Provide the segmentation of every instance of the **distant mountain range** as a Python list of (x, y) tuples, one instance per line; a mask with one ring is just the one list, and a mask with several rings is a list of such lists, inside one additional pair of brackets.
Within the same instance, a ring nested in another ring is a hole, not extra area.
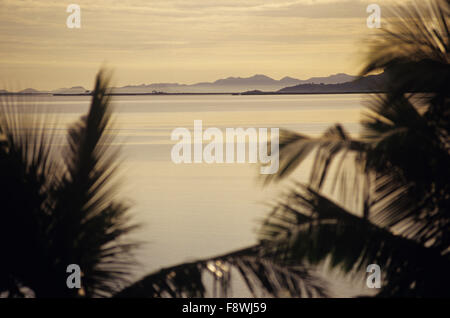
[(224, 79), (220, 79), (213, 82), (202, 82), (194, 84), (162, 83), (151, 84), (147, 85), (143, 84), (138, 86), (126, 86), (114, 89), (114, 93), (149, 93), (153, 92), (178, 93), (225, 93), (242, 92), (250, 90), (273, 91), (289, 86), (308, 83), (318, 83), (330, 84), (346, 82), (354, 79), (356, 77), (341, 73), (325, 77), (316, 77), (305, 80), (296, 79), (291, 77), (285, 77), (279, 80), (276, 80), (265, 75), (257, 74), (250, 77), (229, 77)]
[[(136, 94), (167, 93), (236, 93), (257, 90), (264, 92), (271, 92), (280, 90), (284, 88), (298, 85), (319, 84), (329, 85), (347, 82), (354, 80), (357, 77), (341, 73), (323, 77), (314, 77), (304, 80), (302, 80), (286, 76), (279, 80), (276, 80), (265, 75), (257, 74), (250, 77), (230, 77), (212, 82), (202, 82), (194, 84), (164, 83), (159, 83), (136, 85), (130, 85), (112, 88), (113, 93), (122, 94)], [(81, 86), (77, 86), (69, 88), (62, 88), (50, 91), (40, 91), (30, 88), (15, 93), (26, 94), (47, 94), (70, 95), (76, 95), (89, 94), (90, 91)], [(4, 94), (9, 92), (0, 89), (0, 93)]]
[(283, 88), (279, 90), (271, 92), (266, 92), (259, 90), (248, 91), (240, 94), (247, 95), (276, 94), (322, 94), (345, 93), (366, 93), (381, 92), (385, 91), (385, 84), (387, 81), (387, 74), (385, 73), (374, 75), (370, 75), (346, 82), (340, 83), (324, 84), (326, 83), (316, 84), (311, 83), (305, 84), (300, 84)]
[[(14, 93), (19, 94), (36, 94), (49, 93), (47, 92), (42, 92), (35, 89), (29, 88), (16, 92), (12, 92)], [(13, 93), (4, 89), (0, 89), (0, 94), (6, 94)]]

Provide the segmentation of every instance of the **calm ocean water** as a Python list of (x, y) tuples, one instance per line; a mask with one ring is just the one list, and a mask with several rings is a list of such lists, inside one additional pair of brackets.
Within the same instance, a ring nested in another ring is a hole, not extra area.
[[(115, 136), (114, 146), (122, 146), (121, 195), (132, 203), (131, 211), (135, 221), (143, 226), (134, 236), (140, 241), (146, 242), (138, 251), (137, 258), (141, 265), (134, 275), (139, 277), (159, 268), (191, 260), (220, 254), (255, 243), (258, 223), (268, 212), (267, 203), (272, 202), (283, 188), (282, 185), (263, 188), (259, 182), (259, 170), (255, 164), (175, 164), (171, 161), (170, 152), (174, 143), (170, 140), (171, 131), (179, 126), (192, 130), (194, 120), (202, 119), (204, 128), (211, 127), (225, 128), (270, 127), (286, 128), (317, 136), (333, 123), (339, 122), (353, 134), (358, 133), (364, 95), (301, 95), (279, 96), (219, 96), (144, 96), (114, 97), (114, 125), (111, 131)], [(27, 110), (39, 111), (57, 119), (48, 125), (49, 131), (63, 136), (68, 125), (88, 110), (89, 97), (66, 97), (35, 97), (22, 101), (27, 105), (37, 105)], [(352, 295), (351, 287), (337, 287), (336, 296)], [(308, 168), (297, 171), (294, 177), (303, 180), (308, 177)]]

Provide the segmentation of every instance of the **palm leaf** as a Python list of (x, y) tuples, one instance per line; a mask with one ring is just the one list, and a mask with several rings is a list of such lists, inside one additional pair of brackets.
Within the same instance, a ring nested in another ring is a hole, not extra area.
[(367, 265), (372, 263), (381, 265), (385, 285), (380, 295), (428, 296), (437, 296), (448, 295), (447, 285), (450, 280), (450, 276), (447, 269), (450, 264), (450, 259), (438, 249), (433, 247), (426, 248), (419, 242), (391, 232), (388, 228), (379, 227), (372, 219), (355, 215), (319, 193), (308, 187), (298, 184), (285, 200), (285, 204), (276, 205), (273, 212), (264, 222), (259, 237), (266, 243), (265, 247), (269, 253), (277, 253), (278, 260), (289, 265), (302, 264), (318, 264), (328, 259), (333, 267), (340, 267), (345, 273), (359, 276), (364, 282), (365, 269)]
[(133, 264), (129, 251), (137, 245), (120, 239), (135, 228), (129, 224), (129, 218), (126, 213), (128, 207), (120, 201), (114, 200), (116, 183), (112, 179), (118, 167), (118, 153), (109, 148), (110, 141), (106, 132), (110, 118), (110, 97), (107, 93), (108, 81), (102, 71), (97, 78), (90, 109), (87, 115), (70, 128), (68, 136), (68, 148), (64, 157), (67, 169), (54, 195), (55, 203), (50, 231), (50, 235), (53, 239), (50, 248), (55, 257), (55, 266), (58, 271), (64, 270), (67, 264), (75, 263), (79, 265), (83, 272), (84, 293), (88, 296), (109, 296), (128, 283), (127, 277)]
[[(299, 231), (302, 243), (284, 246), (276, 245), (281, 251), (307, 255), (297, 258), (301, 262), (304, 257), (316, 263), (333, 254), (335, 265), (342, 264), (345, 271), (349, 271), (364, 258), (366, 264), (369, 259), (361, 257), (374, 245), (373, 252), (368, 254), (371, 259), (378, 259), (372, 253), (380, 253), (379, 264), (398, 264), (388, 271), (388, 279), (381, 295), (433, 295), (446, 294), (439, 279), (442, 274), (442, 281), (449, 281), (442, 269), (448, 266), (450, 210), (450, 169), (450, 130), (449, 89), (450, 70), (448, 62), (449, 34), (448, 30), (449, 2), (433, 1), (427, 9), (421, 6), (403, 8), (389, 30), (382, 33), (372, 46), (367, 63), (361, 74), (365, 75), (374, 71), (385, 70), (387, 94), (374, 95), (362, 122), (363, 130), (360, 138), (352, 142), (332, 126), (332, 140), (326, 140), (325, 135), (315, 140), (316, 155), (307, 190), (291, 189), (291, 195), (280, 200), (275, 206), (275, 217), (269, 216), (264, 228), (264, 237), (274, 238), (281, 232), (293, 234), (287, 230), (290, 224)], [(280, 148), (281, 171), (291, 172), (305, 159), (306, 141), (311, 142), (312, 138), (288, 132), (287, 146)], [(339, 205), (324, 196), (324, 186), (332, 164), (338, 162), (331, 179), (334, 185), (339, 185)], [(398, 241), (408, 253), (390, 252), (388, 247)], [(363, 204), (349, 204), (347, 193), (353, 194), (353, 201), (363, 200)], [(424, 264), (424, 259), (432, 259), (437, 271)], [(313, 215), (314, 208), (326, 218), (322, 221)], [(340, 210), (341, 217), (329, 218), (329, 213)], [(342, 250), (353, 245), (349, 255)], [(301, 222), (301, 232), (295, 225)], [(417, 271), (412, 267), (412, 263), (417, 265)], [(403, 274), (395, 276), (396, 271)], [(355, 163), (346, 165), (346, 161)]]
[[(48, 138), (44, 125), (44, 121), (50, 119), (34, 116), (39, 110), (35, 105), (30, 107), (21, 100), (10, 96), (3, 96), (0, 105), (0, 196), (2, 220), (0, 224), (0, 247), (4, 256), (0, 264), (0, 292), (9, 292), (9, 297), (22, 296), (21, 287), (34, 285), (36, 278), (40, 277), (39, 266), (30, 266), (42, 257), (45, 227), (49, 220), (48, 213), (49, 199), (47, 194), (52, 191), (54, 183), (60, 175), (58, 162), (53, 161), (54, 150), (50, 146), (52, 137)], [(19, 114), (17, 109), (22, 109), (25, 114)]]
[[(113, 178), (117, 169), (117, 151), (110, 150), (107, 129), (110, 118), (110, 100), (107, 87), (108, 81), (102, 71), (97, 77), (91, 105), (88, 114), (69, 129), (68, 144), (63, 157), (55, 152), (52, 141), (46, 137), (43, 121), (46, 119), (38, 115), (39, 109), (31, 115), (31, 126), (28, 122), (30, 116), (26, 116), (10, 103), (2, 103), (0, 127), (3, 137), (0, 145), (1, 197), (4, 220), (1, 224), (1, 244), (6, 257), (0, 268), (0, 291), (9, 291), (9, 296), (20, 295), (21, 286), (30, 288), (36, 297), (48, 297), (109, 296), (121, 289), (128, 283), (128, 277), (133, 261), (129, 252), (137, 245), (124, 237), (134, 228), (129, 222), (126, 205), (115, 197), (115, 182)], [(71, 264), (79, 265), (82, 272), (82, 290), (70, 289), (66, 287), (66, 267)], [(27, 126), (39, 128), (31, 131)]]
[(322, 285), (320, 280), (301, 266), (283, 266), (274, 262), (272, 255), (266, 255), (262, 246), (258, 245), (211, 258), (183, 264), (161, 270), (147, 276), (118, 293), (116, 297), (124, 298), (135, 297), (205, 297), (208, 290), (204, 282), (209, 275), (213, 285), (211, 289), (213, 296), (228, 297), (232, 284), (231, 273), (234, 271), (238, 273), (250, 292), (254, 297), (269, 296), (279, 297), (286, 296), (303, 297), (326, 296), (326, 290)]

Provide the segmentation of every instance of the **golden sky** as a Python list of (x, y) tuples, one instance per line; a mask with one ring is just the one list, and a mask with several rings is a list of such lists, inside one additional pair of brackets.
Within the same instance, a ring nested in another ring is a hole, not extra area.
[[(366, 26), (367, 13), (366, 8), (369, 3), (378, 3), (383, 11), (393, 1), (337, 0), (114, 0), (43, 0), (39, 1), (23, 0), (0, 0), (0, 88), (11, 87), (49, 89), (79, 85), (91, 88), (96, 71), (104, 64), (114, 69), (114, 85), (139, 84), (157, 82), (169, 82), (190, 83), (213, 80), (230, 76), (250, 76), (256, 74), (264, 74), (277, 79), (288, 76), (304, 79), (314, 76), (324, 76), (341, 72), (356, 74), (361, 64), (362, 40), (377, 31)], [(69, 29), (66, 25), (67, 14), (66, 9), (71, 2), (81, 6), (81, 29)]]

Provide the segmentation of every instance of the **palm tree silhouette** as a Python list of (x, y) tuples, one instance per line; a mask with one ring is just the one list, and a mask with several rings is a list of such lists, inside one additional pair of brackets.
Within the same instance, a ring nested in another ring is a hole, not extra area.
[[(68, 144), (62, 157), (51, 138), (46, 137), (42, 116), (32, 116), (34, 130), (28, 127), (27, 118), (21, 115), (9, 100), (0, 105), (0, 196), (2, 219), (0, 223), (0, 292), (10, 297), (24, 297), (24, 288), (31, 289), (36, 297), (202, 297), (206, 295), (205, 274), (210, 274), (213, 284), (213, 295), (228, 296), (232, 271), (238, 272), (252, 295), (291, 296), (326, 296), (326, 289), (321, 280), (310, 273), (309, 266), (330, 259), (333, 266), (342, 268), (346, 273), (358, 273), (369, 263), (379, 264), (383, 272), (383, 285), (378, 296), (449, 296), (449, 264), (450, 158), (449, 125), (449, 54), (448, 1), (435, 1), (428, 7), (421, 6), (402, 9), (399, 14), (400, 19), (373, 44), (368, 62), (361, 75), (383, 69), (388, 73), (387, 93), (374, 97), (362, 123), (363, 131), (359, 138), (353, 138), (339, 125), (332, 126), (319, 139), (284, 130), (281, 135), (279, 173), (266, 179), (272, 182), (286, 177), (311, 154), (315, 159), (308, 184), (294, 183), (286, 197), (281, 198), (262, 225), (259, 244), (223, 255), (167, 268), (148, 275), (136, 282), (130, 282), (130, 273), (134, 265), (132, 253), (139, 245), (126, 237), (135, 227), (127, 213), (127, 205), (117, 198), (114, 177), (118, 165), (117, 152), (109, 148), (109, 136), (105, 133), (111, 115), (107, 76), (101, 71), (97, 77), (89, 112), (69, 129)], [(82, 271), (82, 289), (68, 289), (66, 283), (68, 264), (78, 264)], [(337, 200), (324, 190), (328, 186), (337, 193)]]
[(382, 70), (387, 74), (386, 93), (373, 96), (362, 121), (362, 132), (359, 138), (353, 138), (338, 124), (330, 128), (318, 139), (289, 131), (282, 131), (280, 144), (280, 171), (265, 181), (275, 181), (286, 177), (308, 157), (313, 156), (314, 161), (308, 184), (294, 183), (284, 198), (274, 205), (273, 212), (267, 217), (260, 231), (260, 239), (286, 264), (316, 264), (328, 259), (333, 267), (337, 267), (347, 274), (366, 273), (366, 265), (373, 263), (381, 266), (383, 283), (378, 296), (450, 296), (450, 271), (450, 222), (450, 113), (449, 102), (450, 82), (449, 1), (432, 1), (400, 8), (388, 28), (371, 44), (366, 64), (360, 76)]
[[(136, 226), (129, 224), (126, 205), (114, 198), (115, 185), (110, 179), (117, 167), (117, 153), (109, 149), (105, 132), (110, 116), (109, 97), (106, 93), (108, 81), (102, 71), (97, 78), (89, 112), (68, 130), (67, 144), (62, 157), (52, 145), (52, 137), (46, 137), (43, 116), (32, 116), (33, 127), (29, 127), (26, 116), (19, 114), (14, 100), (6, 98), (1, 105), (0, 134), (3, 138), (0, 147), (0, 196), (2, 219), (0, 223), (0, 243), (2, 254), (0, 269), (0, 292), (7, 292), (10, 297), (21, 296), (23, 287), (31, 289), (36, 297), (71, 297), (84, 296), (88, 297), (112, 295), (127, 282), (126, 277), (133, 263), (129, 261), (129, 253), (136, 243), (119, 240)], [(68, 289), (66, 283), (67, 276), (66, 269), (69, 264), (78, 264), (82, 270), (83, 284), (82, 289)]]

